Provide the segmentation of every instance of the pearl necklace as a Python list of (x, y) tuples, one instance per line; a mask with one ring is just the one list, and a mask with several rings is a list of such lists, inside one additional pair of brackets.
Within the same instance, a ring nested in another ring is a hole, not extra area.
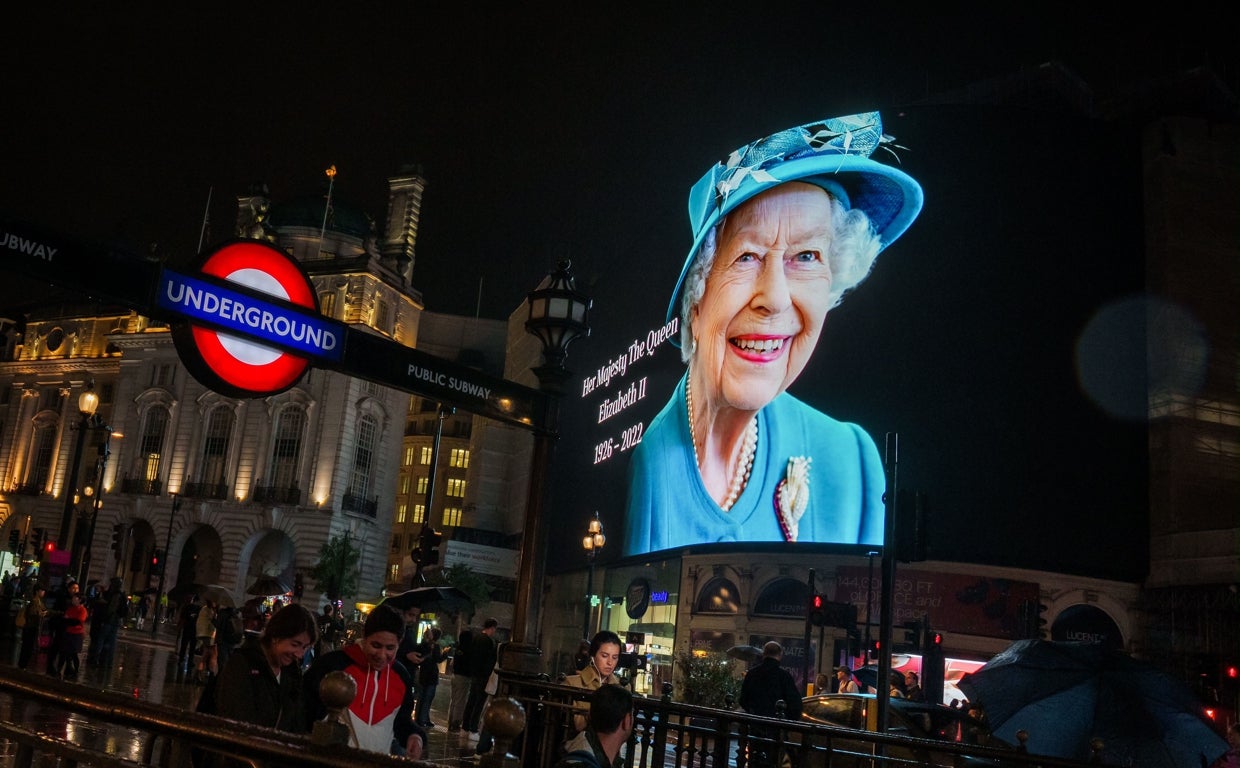
[[(746, 486), (751, 475), (755, 457), (758, 437), (758, 420), (755, 414), (745, 432), (742, 447), (733, 472), (728, 494), (720, 505), (723, 510), (728, 511), (735, 503)], [(694, 433), (693, 403), (691, 389), (691, 379), (686, 377), (686, 397), (689, 429), (695, 462), (701, 472), (701, 465)]]

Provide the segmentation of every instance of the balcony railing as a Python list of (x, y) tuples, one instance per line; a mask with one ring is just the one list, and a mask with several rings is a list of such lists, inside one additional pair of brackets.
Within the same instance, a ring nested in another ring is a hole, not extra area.
[(183, 497), (206, 499), (221, 500), (229, 498), (230, 485), (221, 483), (187, 483), (182, 487), (181, 494)]
[(287, 505), (299, 505), (301, 501), (301, 492), (297, 485), (287, 487), (271, 486), (256, 486), (251, 495), (252, 502), (263, 503)]
[(22, 484), (17, 486), (13, 489), (13, 493), (21, 495), (36, 496), (43, 495), (44, 491), (44, 486), (41, 484), (30, 483), (32, 484)]
[(378, 496), (368, 499), (348, 491), (343, 495), (342, 508), (344, 511), (356, 513), (373, 518), (377, 516)]
[(129, 494), (152, 495), (159, 496), (162, 492), (162, 483), (159, 479), (151, 480), (143, 478), (126, 477), (121, 480), (121, 492)]

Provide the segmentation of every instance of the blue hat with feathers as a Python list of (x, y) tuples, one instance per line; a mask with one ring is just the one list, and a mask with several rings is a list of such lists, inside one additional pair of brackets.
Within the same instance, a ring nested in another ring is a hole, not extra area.
[(678, 278), (667, 313), (668, 321), (677, 316), (684, 282), (705, 237), (725, 215), (756, 195), (786, 182), (799, 181), (820, 186), (849, 209), (859, 209), (867, 215), (885, 249), (907, 229), (923, 207), (923, 193), (919, 184), (903, 171), (870, 158), (879, 147), (895, 158), (894, 138), (883, 133), (880, 113), (868, 112), (817, 121), (782, 131), (739, 148), (713, 167), (691, 188), (688, 207), (693, 243)]

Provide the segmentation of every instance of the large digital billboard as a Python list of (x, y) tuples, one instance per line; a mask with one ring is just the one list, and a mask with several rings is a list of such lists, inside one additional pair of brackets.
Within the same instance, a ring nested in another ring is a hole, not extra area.
[[(1028, 523), (1143, 507), (1141, 491), (1119, 485), (1144, 470), (1143, 433), (1122, 402), (1103, 402), (1080, 383), (1094, 362), (1079, 343), (1111, 305), (1142, 287), (1138, 188), (1125, 146), (1110, 126), (1086, 119), (1077, 124), (1054, 112), (969, 105), (887, 109), (808, 121), (734, 147), (698, 145), (696, 175), (656, 181), (681, 187), (682, 236), (648, 251), (617, 253), (606, 268), (578, 278), (594, 299), (593, 334), (569, 350), (574, 377), (561, 404), (561, 433), (553, 467), (551, 552), (578, 551), (587, 521), (597, 510), (608, 538), (603, 560), (709, 548), (810, 548), (866, 551), (882, 543), (889, 436), (900, 435), (900, 487), (925, 494), (941, 527), (930, 534), (938, 555), (1004, 560), (1004, 544), (1050, 540)], [(1108, 342), (1143, 345), (1138, 327), (1121, 327)], [(550, 569), (580, 567), (574, 557), (554, 557)]]

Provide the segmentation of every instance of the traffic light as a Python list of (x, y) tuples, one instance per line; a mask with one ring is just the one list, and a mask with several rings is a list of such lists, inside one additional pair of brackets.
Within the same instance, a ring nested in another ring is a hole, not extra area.
[(827, 602), (822, 594), (813, 594), (810, 599), (807, 618), (811, 625), (817, 627), (823, 627), (827, 625), (827, 615), (826, 608)]
[(1232, 708), (1237, 707), (1237, 700), (1240, 696), (1240, 668), (1235, 661), (1223, 661), (1219, 673), (1219, 696), (1223, 703)]
[(1028, 599), (1022, 601), (1018, 606), (1018, 623), (1021, 629), (1021, 637), (1031, 639), (1047, 639), (1047, 634), (1045, 614), (1047, 606), (1037, 600)]
[(152, 569), (152, 573), (157, 572), (164, 560), (164, 553), (162, 549), (154, 549), (151, 560)]
[(304, 582), (302, 572), (297, 572), (295, 575), (293, 592), (295, 597), (300, 598), (304, 595)]
[(37, 527), (32, 530), (30, 539), (32, 551), (37, 555), (42, 553), (45, 536), (45, 529), (41, 527)]
[(893, 651), (900, 653), (915, 653), (920, 651), (922, 647), (924, 631), (922, 620), (904, 622), (896, 636), (901, 639), (893, 641)]
[(440, 558), (439, 546), (442, 540), (442, 533), (426, 526), (418, 537), (418, 545), (412, 554), (412, 558), (416, 565), (421, 569), (438, 563)]
[(10, 531), (9, 538), (9, 550), (14, 555), (18, 555), (19, 545), (19, 531), (15, 528)]
[(119, 556), (123, 550), (124, 528), (123, 524), (113, 524), (112, 543), (111, 545), (114, 552)]
[(943, 704), (945, 667), (945, 661), (942, 633), (931, 630), (927, 623), (923, 645), (921, 683), (926, 701), (933, 704)]

